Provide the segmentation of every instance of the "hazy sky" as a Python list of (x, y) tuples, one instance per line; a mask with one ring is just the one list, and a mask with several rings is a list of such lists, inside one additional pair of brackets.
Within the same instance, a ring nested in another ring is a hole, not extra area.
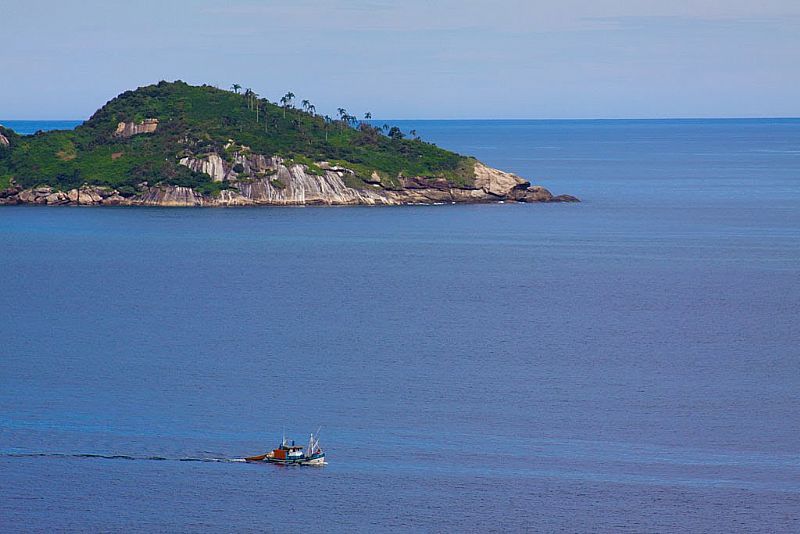
[(215, 1), (141, 0), (0, 0), (0, 118), (84, 118), (119, 92), (163, 79), (212, 84), (226, 88), (236, 82), (274, 100), (288, 90), (315, 103), (319, 111), (332, 114), (339, 105), (360, 113), (369, 109), (378, 118), (514, 118), (800, 116), (800, 0), (442, 0)]

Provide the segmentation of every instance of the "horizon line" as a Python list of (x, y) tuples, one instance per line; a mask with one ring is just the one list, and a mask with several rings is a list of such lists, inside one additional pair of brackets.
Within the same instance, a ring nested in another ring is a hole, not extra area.
[[(680, 121), (703, 120), (800, 120), (800, 116), (731, 116), (727, 117), (711, 116), (702, 116), (692, 117), (688, 116), (674, 117), (583, 117), (561, 118), (557, 117), (539, 118), (497, 118), (475, 117), (443, 118), (439, 117), (429, 118), (378, 118), (359, 121), (370, 123), (386, 121), (662, 121), (671, 120)], [(86, 122), (89, 118), (44, 118), (32, 119), (0, 118), (0, 126), (4, 121), (11, 122), (39, 122), (43, 121), (60, 122)]]

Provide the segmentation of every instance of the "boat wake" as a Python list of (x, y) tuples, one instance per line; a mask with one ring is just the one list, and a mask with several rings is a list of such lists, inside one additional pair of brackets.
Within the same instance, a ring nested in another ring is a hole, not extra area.
[(136, 460), (165, 461), (196, 462), (214, 462), (243, 463), (247, 460), (243, 458), (194, 457), (174, 457), (152, 456), (137, 456), (117, 454), (70, 453), (0, 453), (0, 458), (74, 458), (93, 459), (116, 460), (127, 460), (131, 461)]

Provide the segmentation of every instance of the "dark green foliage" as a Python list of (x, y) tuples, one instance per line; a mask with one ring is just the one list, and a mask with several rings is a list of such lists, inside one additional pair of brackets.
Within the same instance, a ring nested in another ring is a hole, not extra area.
[(402, 132), (398, 127), (394, 126), (392, 127), (391, 127), (387, 135), (392, 139), (395, 140), (399, 140), (404, 138), (404, 134)]
[[(13, 146), (15, 140), (17, 140), (20, 136), (13, 131), (0, 125), (0, 133), (10, 141)], [(9, 148), (4, 145), (0, 145), (0, 150), (8, 150)]]
[(215, 196), (219, 196), (220, 192), (225, 189), (235, 189), (235, 187), (230, 184), (227, 184), (220, 182), (209, 181), (196, 186), (195, 185), (195, 190), (199, 193), (206, 195)]
[(5, 163), (10, 156), (14, 146), (18, 143), (19, 136), (13, 131), (0, 126), (0, 132), (10, 143), (10, 147), (0, 142), (0, 191), (9, 187), (12, 176), (10, 171)]
[(127, 198), (135, 195), (136, 191), (133, 187), (129, 186), (121, 186), (117, 188), (120, 195)]
[[(207, 86), (191, 86), (181, 81), (163, 82), (123, 93), (106, 104), (87, 121), (73, 131), (58, 131), (19, 136), (7, 129), (0, 130), (11, 142), (11, 148), (0, 148), (0, 188), (12, 178), (23, 187), (48, 184), (65, 190), (85, 183), (111, 186), (131, 196), (141, 182), (183, 185), (211, 194), (230, 186), (226, 183), (212, 183), (207, 175), (195, 173), (177, 163), (180, 157), (215, 152), (225, 157), (225, 146), (231, 138), (239, 145), (249, 146), (253, 153), (282, 156), (291, 162), (305, 164), (313, 174), (325, 172), (314, 162), (327, 161), (351, 168), (363, 179), (378, 170), (388, 187), (397, 183), (397, 176), (443, 177), (457, 184), (472, 183), (471, 160), (419, 140), (406, 140), (395, 126), (388, 135), (364, 122), (354, 129), (355, 119), (346, 114), (345, 120), (326, 122), (325, 118), (287, 105), (280, 107), (264, 99), (257, 100), (262, 119), (257, 124), (252, 97)], [(159, 121), (156, 132), (123, 139), (113, 136), (119, 122), (139, 121), (156, 117)]]
[(343, 178), (344, 183), (349, 187), (356, 189), (363, 189), (367, 187), (367, 183), (358, 177), (351, 174), (346, 174)]

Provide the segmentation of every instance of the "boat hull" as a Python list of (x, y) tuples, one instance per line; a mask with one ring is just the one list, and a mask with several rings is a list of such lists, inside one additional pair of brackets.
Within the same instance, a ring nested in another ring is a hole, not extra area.
[(269, 454), (245, 458), (246, 461), (250, 463), (269, 463), (283, 465), (317, 466), (325, 466), (325, 453), (318, 453), (310, 456), (306, 456), (283, 458), (276, 458)]

